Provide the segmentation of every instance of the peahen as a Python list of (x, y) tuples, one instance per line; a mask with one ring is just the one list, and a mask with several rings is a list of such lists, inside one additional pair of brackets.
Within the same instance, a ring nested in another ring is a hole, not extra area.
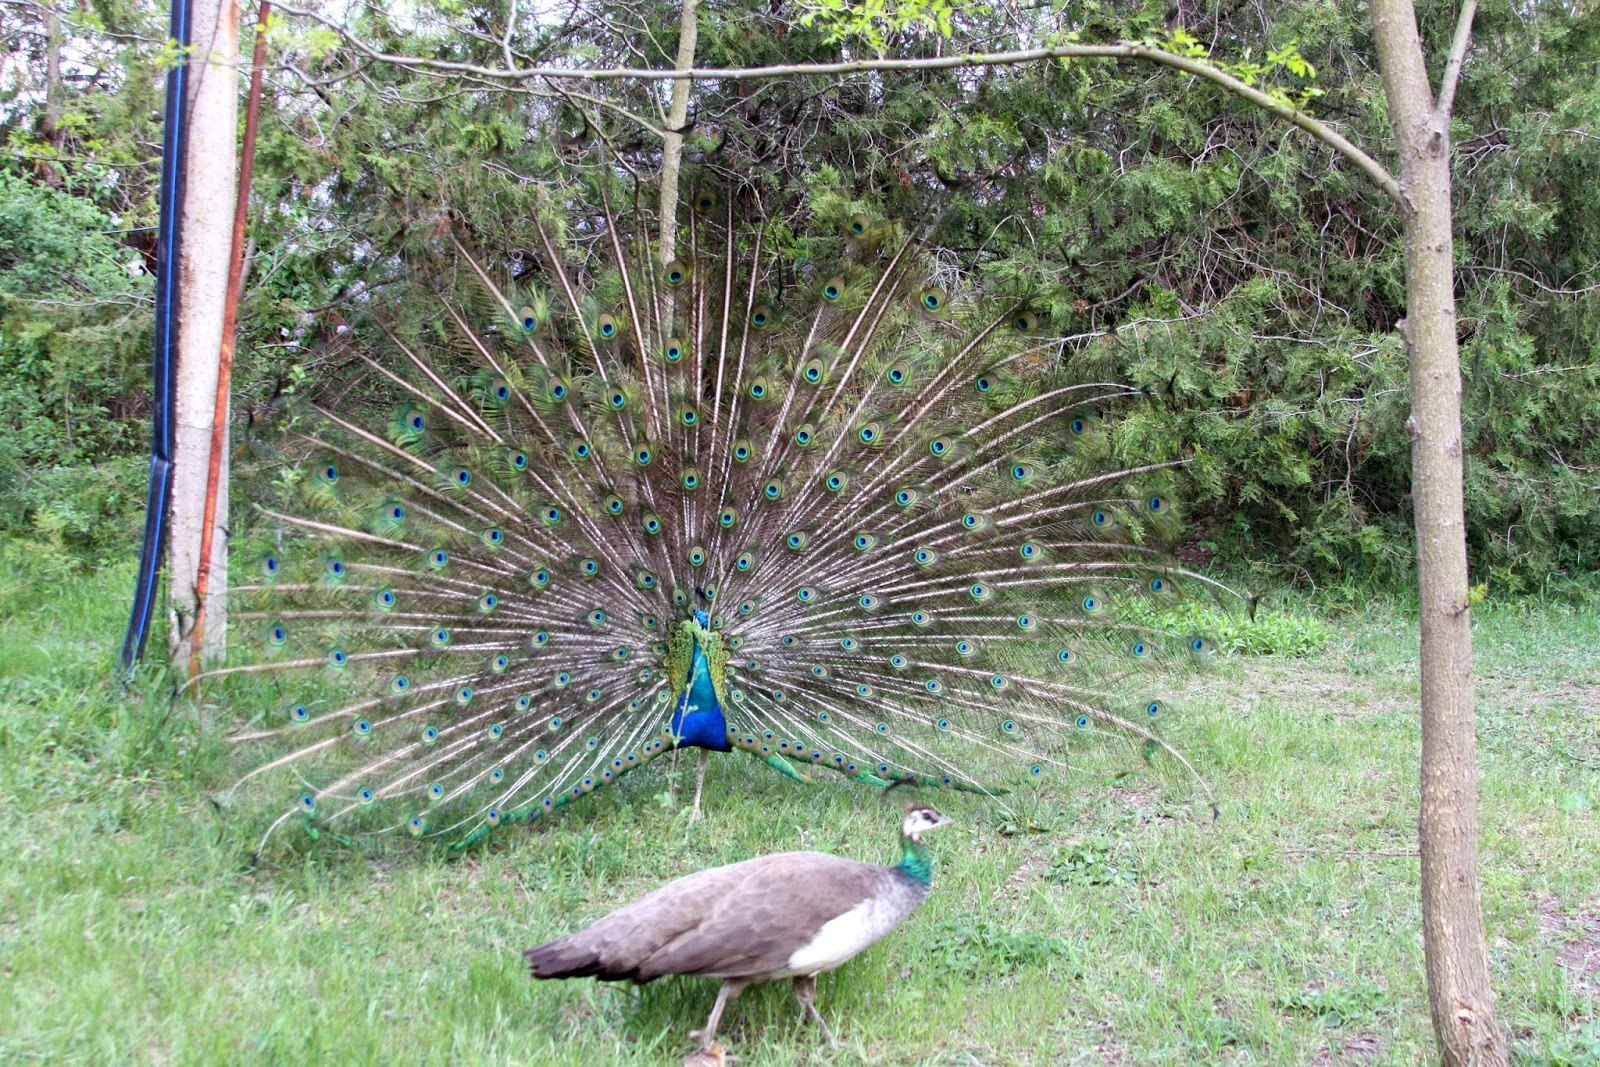
[(839, 237), (789, 263), (771, 251), (772, 226), (734, 224), (731, 198), (699, 192), (680, 230), (683, 257), (661, 265), (648, 215), (596, 213), (560, 228), (536, 218), (515, 286), (449, 234), (448, 247), (482, 299), (440, 299), (432, 328), (409, 333), (376, 316), (384, 350), (359, 357), (394, 405), (388, 420), (321, 405), (302, 425), (300, 483), (287, 504), (260, 506), (276, 538), (236, 615), (262, 634), (263, 658), (223, 673), (269, 673), (288, 697), (275, 719), (241, 731), (258, 775), (278, 774), (292, 802), (274, 824), (300, 818), (317, 834), (401, 830), (461, 847), (506, 824), (535, 819), (682, 747), (711, 752), (745, 751), (795, 780), (818, 767), (880, 786), (902, 781), (989, 793), (1064, 765), (1075, 733), (1110, 731), (1190, 765), (1154, 732), (1164, 707), (1147, 666), (1207, 652), (1205, 638), (1157, 633), (1140, 626), (1139, 602), (1212, 581), (1177, 567), (1159, 545), (1177, 526), (1160, 479), (1178, 461), (1112, 465), (1103, 417), (1141, 391), (1074, 375), (1028, 294), (963, 294), (954, 270), (936, 265), (920, 235), (861, 214), (818, 222)]
[(641, 984), (669, 974), (723, 979), (706, 1027), (698, 1033), (703, 1047), (710, 1047), (726, 1005), (752, 984), (792, 977), (794, 997), (832, 1046), (838, 1044), (815, 1006), (816, 975), (840, 966), (888, 934), (923, 903), (931, 890), (932, 866), (922, 835), (953, 821), (925, 803), (909, 804), (901, 826), (901, 861), (890, 867), (814, 852), (793, 852), (768, 855), (687, 875), (603, 917), (578, 933), (524, 951), (534, 978), (596, 977), (603, 981), (629, 980)]

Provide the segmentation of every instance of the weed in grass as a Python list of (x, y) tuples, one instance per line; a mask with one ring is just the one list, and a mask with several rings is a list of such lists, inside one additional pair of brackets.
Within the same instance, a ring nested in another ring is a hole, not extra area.
[(1331, 1028), (1343, 1025), (1347, 1022), (1370, 1019), (1384, 1002), (1384, 989), (1370, 982), (1358, 981), (1350, 985), (1328, 985), (1319, 981), (1305, 988), (1280, 997), (1275, 1005), (1279, 1010), (1300, 1013), (1319, 1020)]
[(1600, 1019), (1576, 1025), (1569, 1031), (1542, 1043), (1536, 1040), (1523, 1041), (1517, 1049), (1518, 1061), (1527, 1067), (1600, 1067)]
[(1055, 884), (1101, 886), (1132, 884), (1138, 881), (1138, 872), (1116, 856), (1116, 849), (1103, 838), (1075, 844), (1057, 854), (1046, 876), (1047, 880)]
[(967, 979), (992, 979), (1010, 975), (1022, 968), (1042, 968), (1053, 973), (1057, 961), (1070, 960), (1071, 951), (1066, 941), (1058, 937), (1027, 930), (1011, 930), (987, 919), (972, 920), (945, 920), (933, 932), (918, 955), (937, 971)]

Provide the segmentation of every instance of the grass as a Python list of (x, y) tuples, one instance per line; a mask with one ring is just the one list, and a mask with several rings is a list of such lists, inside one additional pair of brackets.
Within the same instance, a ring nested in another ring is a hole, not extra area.
[[(258, 868), (248, 861), (260, 821), (211, 804), (230, 772), (214, 726), (235, 709), (169, 707), (155, 678), (125, 694), (109, 681), (132, 574), (36, 575), (11, 567), (0, 600), (8, 625), (0, 639), (0, 824), (0, 1062), (679, 1064), (715, 993), (712, 983), (675, 978), (642, 988), (528, 981), (517, 952), (682, 873), (766, 851), (805, 847), (887, 859), (895, 812), (865, 787), (833, 782), (802, 789), (746, 758), (713, 759), (708, 821), (692, 827), (670, 771), (646, 771), (535, 830), (512, 829), (459, 861), (400, 845), (364, 852), (306, 843), (280, 847)], [(821, 1049), (780, 986), (747, 993), (725, 1025), (741, 1067), (784, 1064), (1431, 1063), (1417, 914), (1415, 622), (1381, 602), (1356, 615), (1325, 619), (1300, 656), (1228, 654), (1198, 678), (1169, 734), (1217, 787), (1222, 815), (1214, 824), (1190, 783), (1149, 770), (1115, 747), (1089, 756), (1078, 772), (1019, 799), (1034, 833), (970, 796), (939, 798), (959, 824), (930, 839), (939, 865), (931, 901), (887, 941), (821, 981), (819, 1004), (848, 1048)], [(1525, 1063), (1600, 1063), (1600, 786), (1600, 614), (1561, 606), (1489, 605), (1477, 613), (1485, 906), (1501, 1011)]]

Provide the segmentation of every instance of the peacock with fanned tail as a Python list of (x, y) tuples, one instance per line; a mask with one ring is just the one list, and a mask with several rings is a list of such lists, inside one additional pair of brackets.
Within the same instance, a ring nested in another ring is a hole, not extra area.
[(1131, 600), (1171, 595), (1177, 582), (1221, 587), (1178, 566), (1158, 545), (1176, 526), (1159, 481), (1178, 460), (1124, 468), (1108, 463), (1102, 414), (1141, 394), (1128, 386), (1073, 378), (1026, 294), (984, 299), (929, 280), (931, 255), (919, 235), (859, 213), (840, 220), (832, 261), (783, 262), (769, 250), (769, 226), (736, 224), (722, 196), (697, 192), (680, 230), (682, 258), (661, 264), (653, 225), (642, 211), (582, 224), (591, 266), (570, 266), (560, 227), (535, 220), (537, 287), (503, 284), (452, 235), (449, 245), (486, 299), (441, 303), (440, 325), (457, 343), (424, 342), (382, 325), (388, 351), (361, 359), (399, 401), (385, 426), (318, 407), (299, 492), (288, 507), (261, 507), (279, 538), (234, 615), (261, 629), (267, 656), (220, 673), (271, 672), (291, 695), (289, 706), (237, 736), (260, 762), (244, 776), (287, 775), (292, 802), (281, 817), (336, 836), (394, 829), (464, 847), (499, 826), (537, 819), (679, 748), (725, 753), (740, 750), (801, 781), (823, 769), (879, 786), (905, 782), (1002, 795), (1013, 773), (1023, 780), (1063, 767), (1075, 734), (1110, 731), (1190, 765), (1155, 733), (1165, 707), (1143, 667), (1208, 651), (1204, 637), (1153, 633), (1117, 610)]

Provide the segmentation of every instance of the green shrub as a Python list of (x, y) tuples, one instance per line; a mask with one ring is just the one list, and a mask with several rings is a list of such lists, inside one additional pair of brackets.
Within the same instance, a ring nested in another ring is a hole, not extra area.
[(11, 538), (6, 552), (31, 552), (56, 561), (55, 567), (69, 571), (84, 565), (97, 565), (109, 558), (125, 558), (132, 553), (142, 522), (148, 463), (144, 457), (126, 455), (93, 466), (45, 468), (23, 472), (13, 479), (0, 474), (0, 493), (12, 521), (7, 524)]
[(1293, 656), (1305, 656), (1322, 647), (1334, 634), (1329, 625), (1317, 616), (1259, 605), (1252, 618), (1242, 605), (1234, 609), (1216, 607), (1204, 601), (1180, 601), (1168, 604), (1149, 600), (1131, 602), (1125, 609), (1129, 619), (1156, 629), (1181, 635), (1198, 634), (1210, 640), (1220, 651)]

